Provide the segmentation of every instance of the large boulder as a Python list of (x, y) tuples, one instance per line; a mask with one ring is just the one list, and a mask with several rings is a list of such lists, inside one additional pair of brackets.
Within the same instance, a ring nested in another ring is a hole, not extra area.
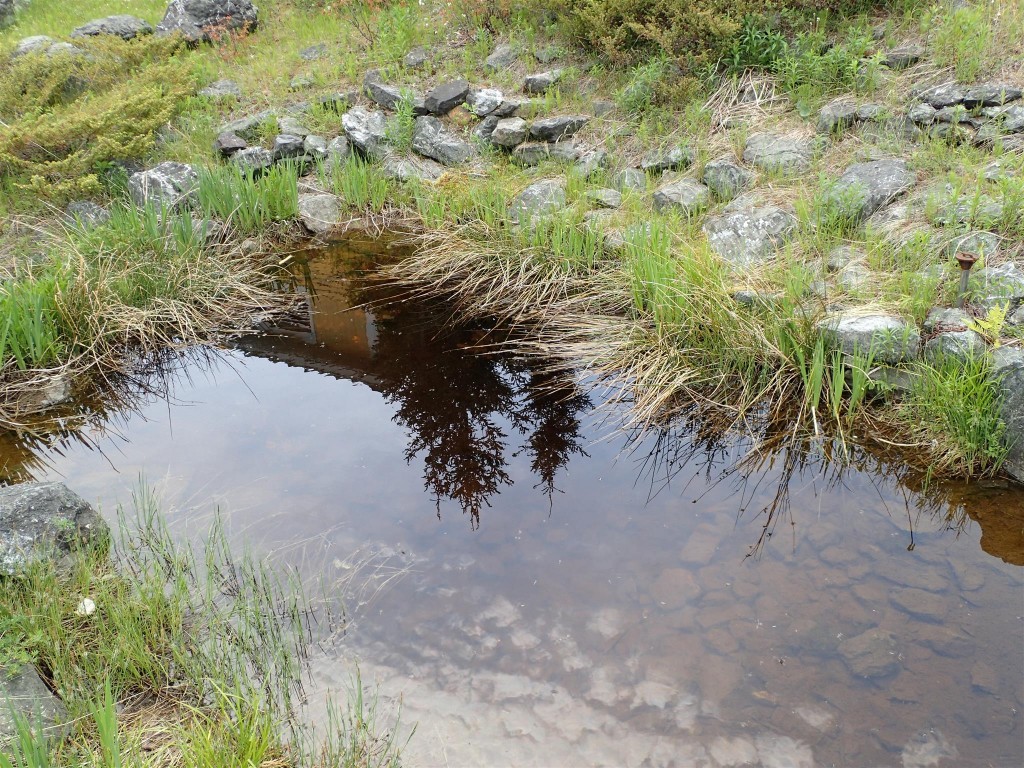
[(168, 7), (162, 20), (156, 27), (156, 34), (164, 36), (180, 33), (187, 42), (194, 44), (213, 41), (221, 34), (228, 32), (243, 32), (255, 29), (258, 22), (258, 9), (248, 0), (172, 0)]
[(36, 564), (59, 561), (82, 545), (102, 540), (109, 535), (108, 526), (88, 503), (61, 483), (51, 482), (32, 482), (0, 488), (0, 574), (9, 576), (21, 574)]
[(0, 663), (0, 747), (18, 736), (16, 718), (27, 720), (49, 738), (57, 739), (64, 736), (70, 729), (67, 725), (68, 713), (63, 703), (49, 689), (32, 666), (25, 664), (14, 664)]
[(743, 161), (768, 171), (786, 174), (806, 172), (810, 169), (813, 155), (813, 143), (809, 140), (798, 137), (763, 132), (751, 135), (747, 140), (743, 155)]
[(179, 209), (196, 201), (198, 196), (199, 177), (193, 166), (173, 161), (165, 161), (148, 170), (135, 173), (129, 178), (128, 189), (131, 199), (136, 206), (142, 207), (148, 204), (169, 210)]
[(862, 315), (839, 313), (822, 321), (819, 325), (820, 331), (828, 338), (846, 355), (866, 358), (870, 355), (874, 364), (899, 365), (911, 361), (919, 355), (921, 347), (920, 333), (915, 325), (898, 316), (881, 314)]
[(905, 161), (898, 159), (883, 159), (851, 165), (832, 186), (828, 194), (828, 200), (833, 209), (849, 219), (860, 221), (868, 217), (884, 205), (910, 189), (916, 183), (916, 175), (907, 168)]
[(94, 20), (74, 29), (71, 33), (71, 38), (80, 38), (107, 35), (117, 36), (125, 40), (130, 40), (140, 36), (152, 34), (153, 28), (149, 23), (142, 19), (131, 15), (120, 14)]
[(45, 35), (37, 35), (24, 38), (19, 41), (11, 55), (12, 59), (31, 54), (43, 54), (51, 58), (61, 55), (80, 56), (86, 55), (85, 51), (69, 43), (57, 41)]
[(777, 250), (794, 232), (798, 223), (795, 215), (775, 205), (758, 203), (740, 198), (728, 206), (722, 214), (709, 219), (703, 226), (703, 230), (713, 251), (736, 267), (747, 267), (762, 263), (773, 258)]
[(416, 119), (412, 139), (412, 148), (416, 153), (434, 160), (444, 165), (450, 166), (465, 163), (473, 157), (475, 152), (472, 146), (450, 130), (437, 118), (429, 116), (424, 116)]

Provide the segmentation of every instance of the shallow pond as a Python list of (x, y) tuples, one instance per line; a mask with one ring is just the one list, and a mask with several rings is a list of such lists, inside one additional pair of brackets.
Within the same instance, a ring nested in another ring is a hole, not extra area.
[(347, 685), (358, 657), (364, 680), (377, 682), (385, 702), (402, 701), (402, 722), (419, 725), (406, 754), (413, 765), (542, 766), (1012, 766), (1024, 764), (1024, 492), (999, 485), (923, 484), (892, 461), (864, 454), (842, 469), (813, 452), (779, 451), (739, 466), (745, 446), (718, 442), (695, 426), (632, 440), (613, 431), (615, 417), (599, 410), (601, 391), (581, 391), (499, 351), (500, 339), (483, 327), (451, 326), (445, 306), (410, 302), (351, 309), (368, 297), (357, 271), (381, 256), (378, 243), (357, 242), (309, 262), (304, 304), (272, 335), (251, 338), (212, 360), (183, 360), (152, 394), (140, 394), (125, 408), (89, 406), (91, 418), (69, 413), (64, 434), (45, 441), (0, 440), (5, 479), (61, 479), (111, 514), (144, 475), (173, 506), (171, 516), (182, 531), (201, 532), (218, 504), (234, 536), (281, 563), (344, 585), (352, 621), (339, 654), (315, 660), (309, 717), (319, 716), (318, 691)]

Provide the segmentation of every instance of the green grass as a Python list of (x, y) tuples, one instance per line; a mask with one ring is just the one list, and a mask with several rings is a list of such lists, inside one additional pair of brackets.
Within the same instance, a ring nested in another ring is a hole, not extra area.
[(298, 211), (298, 167), (293, 163), (277, 163), (267, 171), (257, 176), (254, 172), (229, 165), (216, 166), (201, 170), (199, 187), (199, 205), (205, 215), (227, 223), (242, 234), (249, 235), (267, 231), (272, 225), (295, 218)]
[(389, 196), (392, 191), (392, 182), (385, 176), (378, 166), (355, 155), (351, 155), (342, 162), (328, 162), (320, 164), (317, 169), (317, 175), (322, 185), (339, 196), (348, 207), (354, 210), (371, 213), (379, 213), (389, 201)]
[[(22, 768), (68, 765), (216, 768), (266, 768), (348, 766), (398, 766), (399, 758), (394, 736), (376, 734), (375, 711), (366, 705), (361, 687), (353, 693), (345, 719), (325, 743), (315, 744), (293, 717), (315, 622), (331, 625), (331, 604), (313, 604), (295, 579), (283, 579), (252, 557), (233, 553), (220, 522), (214, 523), (200, 551), (176, 542), (162, 522), (157, 500), (144, 486), (136, 493), (134, 515), (122, 515), (111, 553), (105, 545), (79, 551), (69, 571), (40, 563), (18, 578), (6, 578), (0, 601), (0, 651), (35, 664), (68, 707), (70, 736), (46, 744), (22, 723), (16, 745), (0, 765)], [(84, 596), (94, 601), (96, 612), (88, 617), (75, 612)]]

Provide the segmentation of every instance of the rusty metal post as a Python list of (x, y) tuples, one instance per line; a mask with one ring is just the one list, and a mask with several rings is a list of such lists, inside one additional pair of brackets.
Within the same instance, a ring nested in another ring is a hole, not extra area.
[(975, 254), (960, 252), (955, 257), (961, 269), (961, 274), (959, 290), (956, 302), (956, 308), (963, 308), (965, 303), (968, 289), (970, 270), (977, 261), (979, 257)]

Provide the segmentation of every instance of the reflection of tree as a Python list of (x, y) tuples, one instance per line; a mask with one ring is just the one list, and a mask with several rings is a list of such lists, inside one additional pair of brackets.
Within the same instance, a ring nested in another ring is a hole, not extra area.
[(550, 498), (555, 489), (555, 477), (574, 455), (582, 452), (577, 412), (589, 406), (589, 399), (571, 385), (531, 369), (523, 361), (506, 354), (486, 353), (489, 333), (479, 326), (454, 323), (443, 305), (415, 302), (390, 303), (377, 315), (377, 343), (374, 351), (376, 375), (387, 398), (398, 406), (394, 420), (410, 431), (410, 442), (405, 453), (407, 461), (423, 456), (425, 488), (434, 496), (439, 516), (442, 500), (449, 499), (457, 503), (477, 528), (481, 511), (500, 490), (512, 482), (506, 469), (512, 432), (525, 436), (525, 444), (512, 456), (524, 452), (531, 457), (531, 467), (540, 479), (539, 485)]

